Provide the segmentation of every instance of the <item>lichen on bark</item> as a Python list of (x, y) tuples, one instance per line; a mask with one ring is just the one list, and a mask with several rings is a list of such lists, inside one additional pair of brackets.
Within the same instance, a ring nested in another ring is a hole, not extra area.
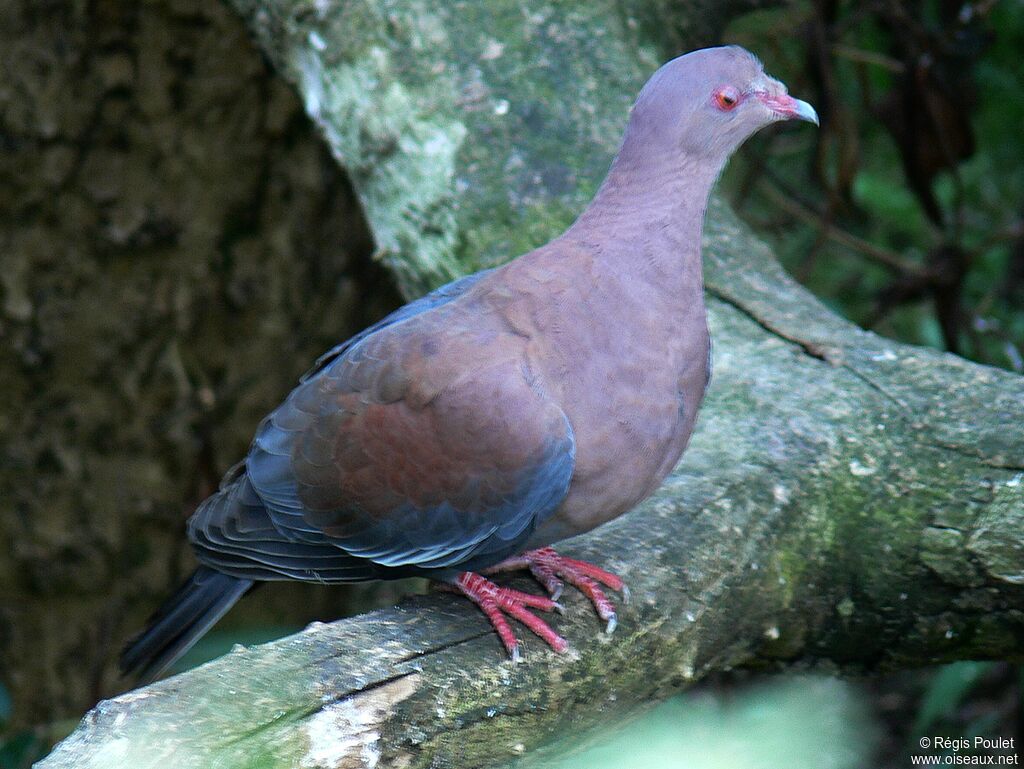
[[(382, 2), (362, 0), (342, 4), (233, 0), (282, 74), (295, 84), (339, 162), (349, 170), (376, 240), (378, 256), (393, 270), (409, 298), (459, 275), (494, 265), (544, 243), (568, 224), (592, 196), (618, 144), (634, 95), (665, 54), (647, 35), (654, 25), (652, 5), (603, 1), (583, 4), (500, 2)], [(680, 25), (672, 38), (675, 44), (713, 34), (729, 16), (753, 3), (732, 2), (707, 8), (700, 24)], [(688, 8), (663, 15), (659, 30), (664, 37), (678, 19), (693, 19)]]
[[(529, 8), (512, 1), (495, 3), (431, 3), (263, 4), (238, 3), (283, 72), (300, 88), (309, 114), (320, 126), (337, 159), (349, 170), (375, 236), (378, 256), (397, 274), (405, 293), (411, 297), (461, 274), (503, 261), (542, 242), (569, 219), (589, 197), (620, 134), (630, 95), (645, 68), (620, 37), (603, 27), (619, 23), (607, 3)], [(284, 42), (302, 38), (309, 44), (281, 46)], [(590, 114), (579, 121), (578, 105)], [(529, 131), (532, 142), (518, 141)], [(649, 65), (656, 59), (648, 48)]]
[[(72, 715), (114, 689), (116, 651), (187, 569), (182, 533), (185, 516), (243, 451), (258, 421), (320, 352), (392, 307), (397, 298), (386, 275), (368, 262), (371, 240), (343, 172), (334, 165), (291, 90), (268, 69), (239, 19), (222, 5), (181, 0), (76, 3), (17, 1), (0, 3), (0, 370), (0, 586), (0, 680), (13, 699), (13, 728)], [(339, 599), (314, 590), (298, 604), (325, 601), (326, 614), (339, 611)]]

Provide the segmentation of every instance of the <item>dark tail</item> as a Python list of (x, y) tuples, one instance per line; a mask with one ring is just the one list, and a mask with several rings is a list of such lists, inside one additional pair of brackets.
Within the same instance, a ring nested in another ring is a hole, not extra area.
[(252, 581), (231, 576), (201, 565), (192, 575), (150, 618), (145, 629), (128, 642), (120, 657), (120, 667), (123, 674), (136, 676), (143, 681), (152, 681), (190, 649), (252, 586)]

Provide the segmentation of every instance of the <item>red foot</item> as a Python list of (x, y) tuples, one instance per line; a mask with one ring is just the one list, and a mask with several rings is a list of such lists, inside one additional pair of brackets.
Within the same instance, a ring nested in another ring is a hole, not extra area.
[(599, 617), (607, 623), (605, 632), (612, 633), (618, 624), (614, 605), (597, 583), (622, 593), (624, 602), (629, 600), (629, 591), (618, 576), (589, 563), (561, 556), (551, 546), (536, 550), (528, 551), (517, 557), (511, 558), (491, 568), (487, 572), (527, 569), (547, 590), (552, 600), (557, 601), (563, 590), (563, 580), (576, 587), (590, 599)]
[(622, 593), (624, 601), (628, 600), (628, 590), (619, 577), (591, 564), (558, 555), (551, 547), (545, 547), (507, 560), (487, 570), (488, 574), (500, 571), (528, 569), (550, 594), (549, 598), (498, 586), (481, 575), (471, 572), (464, 572), (455, 580), (454, 587), (477, 604), (488, 617), (513, 661), (520, 661), (519, 644), (504, 614), (508, 614), (521, 622), (559, 653), (569, 648), (567, 642), (539, 618), (525, 608), (529, 607), (549, 611), (553, 609), (562, 612), (562, 607), (556, 602), (563, 590), (563, 580), (576, 587), (590, 599), (599, 617), (606, 622), (606, 632), (610, 633), (615, 629), (617, 622), (615, 607), (598, 583)]
[(521, 622), (558, 652), (564, 652), (568, 647), (567, 642), (550, 628), (545, 622), (528, 611), (525, 606), (548, 611), (555, 609), (561, 611), (561, 606), (552, 599), (498, 586), (481, 575), (471, 572), (462, 572), (455, 581), (455, 587), (479, 606), (493, 625), (512, 660), (517, 663), (520, 658), (519, 643), (503, 613), (507, 613)]

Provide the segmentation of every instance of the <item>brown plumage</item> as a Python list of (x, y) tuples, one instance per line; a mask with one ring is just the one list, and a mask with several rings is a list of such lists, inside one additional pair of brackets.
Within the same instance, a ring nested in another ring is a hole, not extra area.
[[(667, 63), (647, 82), (634, 107), (620, 152), (593, 202), (565, 234), (504, 266), (465, 278), (408, 305), (325, 355), (292, 393), (260, 426), (249, 454), (190, 520), (188, 532), (202, 566), (123, 653), (122, 667), (153, 675), (179, 656), (257, 580), (286, 579), (339, 582), (421, 575), (449, 583), (480, 605), (515, 658), (519, 646), (503, 614), (515, 616), (559, 651), (566, 643), (524, 607), (552, 609), (563, 578), (590, 596), (600, 616), (614, 627), (614, 607), (597, 583), (621, 590), (621, 580), (602, 569), (561, 557), (547, 545), (599, 525), (625, 512), (653, 491), (679, 459), (690, 436), (709, 374), (709, 343), (702, 293), (700, 237), (708, 193), (729, 155), (756, 129), (783, 118), (817, 119), (809, 105), (788, 97), (782, 84), (766, 76), (756, 58), (738, 47), (700, 50)], [(528, 567), (552, 594), (552, 599), (499, 588), (474, 571)]]

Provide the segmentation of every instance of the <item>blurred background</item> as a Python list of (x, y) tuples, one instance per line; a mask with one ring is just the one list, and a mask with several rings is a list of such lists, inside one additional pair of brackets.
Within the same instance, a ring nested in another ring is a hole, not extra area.
[[(0, 767), (26, 767), (72, 728), (86, 707), (125, 688), (112, 667), (123, 641), (191, 567), (182, 523), (245, 449), (255, 426), (320, 352), (401, 303), (388, 274), (371, 260), (372, 244), (345, 176), (332, 161), (290, 90), (275, 77), (248, 39), (242, 23), (220, 4), (185, 0), (8, 0), (0, 5), (0, 389)], [(744, 218), (771, 243), (788, 269), (836, 311), (880, 333), (1021, 373), (1024, 369), (1024, 2), (828, 2), (821, 0), (756, 11), (733, 22), (724, 37), (758, 52), (769, 70), (819, 109), (821, 131), (770, 131), (756, 137), (727, 170), (720, 188)], [(776, 678), (739, 671), (708, 682), (613, 733), (592, 736), (584, 754), (557, 745), (532, 765), (571, 767), (908, 767), (922, 735), (1024, 737), (1024, 676), (1011, 664), (966, 663), (857, 680)], [(257, 602), (245, 601), (181, 663), (185, 667), (217, 655), (236, 643), (253, 643), (392, 601), (419, 583), (324, 589), (272, 584)]]

